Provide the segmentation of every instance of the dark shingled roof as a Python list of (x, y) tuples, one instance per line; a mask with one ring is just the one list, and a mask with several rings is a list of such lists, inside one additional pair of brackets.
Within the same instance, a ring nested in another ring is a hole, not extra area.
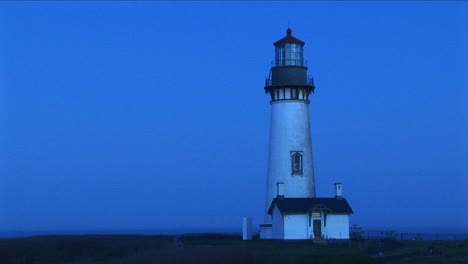
[(353, 212), (347, 201), (343, 198), (339, 199), (335, 198), (274, 198), (268, 210), (268, 214), (272, 214), (273, 210), (276, 205), (282, 214), (301, 214), (310, 212), (315, 209), (322, 208), (326, 211), (330, 213), (337, 214), (352, 214)]
[(286, 32), (288, 34), (285, 37), (277, 41), (272, 45), (275, 45), (289, 43), (304, 45), (305, 43), (302, 41), (296, 38), (291, 35), (292, 31), (289, 27)]

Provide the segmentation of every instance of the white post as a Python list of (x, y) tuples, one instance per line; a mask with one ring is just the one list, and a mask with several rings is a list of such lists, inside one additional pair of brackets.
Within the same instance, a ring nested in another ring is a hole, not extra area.
[(252, 240), (252, 221), (251, 217), (243, 217), (243, 240)]

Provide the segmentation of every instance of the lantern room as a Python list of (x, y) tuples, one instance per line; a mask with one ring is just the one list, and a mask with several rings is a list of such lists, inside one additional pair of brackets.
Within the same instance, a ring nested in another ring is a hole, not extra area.
[(292, 31), (289, 27), (286, 32), (287, 34), (285, 37), (274, 43), (275, 49), (275, 60), (272, 67), (293, 66), (307, 66), (303, 58), (303, 50), (304, 42), (292, 36)]
[(271, 97), (271, 101), (290, 100), (299, 100), (308, 103), (310, 93), (314, 91), (315, 87), (313, 77), (307, 76), (307, 61), (304, 60), (303, 52), (304, 42), (292, 36), (292, 31), (289, 27), (286, 31), (286, 36), (279, 40), (273, 43), (275, 50), (275, 58), (272, 63), (270, 74), (265, 80), (265, 92), (270, 94)]

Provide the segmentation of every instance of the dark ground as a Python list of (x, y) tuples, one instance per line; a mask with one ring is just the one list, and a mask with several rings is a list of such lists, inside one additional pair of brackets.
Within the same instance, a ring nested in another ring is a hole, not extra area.
[(13, 263), (70, 263), (77, 264), (88, 263), (105, 264), (116, 263), (120, 264), (137, 263), (172, 263), (176, 264), (181, 263), (279, 263), (283, 264), (292, 263), (312, 263), (316, 264), (325, 263), (329, 264), (338, 263), (408, 263), (412, 264), (451, 263), (468, 263), (468, 240), (460, 241), (433, 241), (415, 240), (411, 241), (389, 240), (357, 240), (341, 242), (336, 241), (325, 244), (317, 244), (310, 241), (268, 241), (262, 240), (242, 241), (240, 236), (228, 235), (205, 234), (180, 236), (105, 235), (61, 236), (39, 236), (27, 238), (0, 239), (0, 263), (4, 264)]

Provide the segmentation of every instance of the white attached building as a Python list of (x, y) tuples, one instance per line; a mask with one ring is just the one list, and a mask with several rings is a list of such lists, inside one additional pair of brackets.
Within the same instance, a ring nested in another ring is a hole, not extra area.
[(321, 237), (327, 239), (349, 239), (349, 217), (353, 212), (346, 199), (340, 197), (332, 198), (286, 198), (279, 196), (273, 200), (267, 213), (272, 216), (272, 239), (313, 239), (317, 237)]

